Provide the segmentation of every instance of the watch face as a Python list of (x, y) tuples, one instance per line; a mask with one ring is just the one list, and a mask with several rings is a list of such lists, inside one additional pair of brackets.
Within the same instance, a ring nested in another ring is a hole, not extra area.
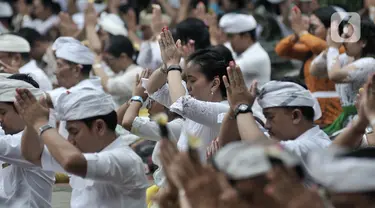
[(244, 104), (241, 104), (239, 107), (240, 112), (241, 111), (243, 111), (247, 110), (248, 106)]

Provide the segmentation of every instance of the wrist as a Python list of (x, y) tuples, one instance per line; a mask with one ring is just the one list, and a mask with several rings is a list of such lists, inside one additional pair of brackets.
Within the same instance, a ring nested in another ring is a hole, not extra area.
[(48, 124), (48, 120), (46, 119), (39, 119), (35, 121), (33, 125), (34, 130), (37, 132), (39, 132), (39, 129), (43, 126)]
[(180, 63), (180, 61), (172, 60), (170, 61), (168, 61), (165, 65), (167, 69), (172, 66), (175, 65), (179, 65)]

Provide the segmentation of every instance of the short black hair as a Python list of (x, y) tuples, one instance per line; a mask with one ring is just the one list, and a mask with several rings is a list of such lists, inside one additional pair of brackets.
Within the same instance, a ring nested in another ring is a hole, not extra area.
[(211, 46), (210, 39), (210, 35), (208, 29), (208, 28), (205, 23), (201, 20), (196, 18), (188, 18), (183, 21), (177, 24), (175, 28), (173, 29), (172, 30), (172, 34), (175, 41), (179, 39), (181, 40), (182, 44), (187, 44), (190, 39), (195, 41), (195, 49), (203, 49), (207, 48)]
[(70, 65), (80, 65), (82, 66), (81, 70), (81, 74), (86, 77), (88, 77), (89, 76), (92, 69), (92, 65), (87, 65), (75, 63), (67, 60), (62, 60), (68, 63)]
[(219, 53), (223, 56), (227, 65), (229, 65), (229, 62), (234, 60), (233, 55), (232, 57), (232, 52), (225, 46), (221, 44), (220, 45), (212, 46), (211, 49), (218, 52)]
[(326, 29), (330, 28), (331, 20), (331, 16), (336, 12), (338, 12), (332, 6), (328, 6), (326, 7), (321, 7), (313, 11), (312, 14), (314, 14), (323, 24)]
[(28, 41), (31, 47), (34, 47), (35, 43), (35, 42), (40, 41), (47, 41), (47, 39), (39, 33), (39, 32), (32, 28), (30, 28), (24, 27), (26, 28), (22, 28), (15, 34), (22, 37)]
[(117, 115), (115, 111), (112, 111), (112, 112), (106, 115), (98, 116), (96, 116), (88, 118), (81, 120), (83, 122), (90, 128), (92, 128), (92, 125), (94, 121), (99, 119), (103, 120), (106, 124), (109, 130), (115, 131), (117, 124)]
[(252, 30), (243, 32), (239, 34), (241, 36), (248, 35), (252, 38), (253, 42), (256, 42), (257, 40), (256, 33), (256, 29), (254, 29)]
[(60, 4), (55, 2), (52, 0), (41, 0), (41, 4), (42, 3), (44, 7), (50, 8), (53, 14), (57, 14), (61, 12), (61, 8)]
[(9, 79), (20, 80), (26, 82), (30, 84), (36, 88), (39, 88), (39, 84), (28, 74), (24, 74), (20, 73), (21, 74), (14, 74), (6, 78)]
[(222, 80), (223, 75), (227, 76), (227, 71), (226, 69), (228, 65), (227, 64), (224, 57), (218, 52), (212, 49), (203, 49), (195, 52), (188, 57), (187, 62), (191, 61), (195, 64), (201, 65), (200, 66), (201, 71), (209, 81), (213, 80), (217, 77), (221, 80), (220, 85), (220, 91), (222, 96), (225, 97), (227, 96), (226, 91), (226, 89), (223, 81)]
[(105, 49), (105, 51), (118, 58), (123, 53), (125, 53), (129, 58), (133, 59), (135, 52), (132, 42), (126, 37), (122, 35), (112, 35), (114, 36), (110, 36), (108, 44)]

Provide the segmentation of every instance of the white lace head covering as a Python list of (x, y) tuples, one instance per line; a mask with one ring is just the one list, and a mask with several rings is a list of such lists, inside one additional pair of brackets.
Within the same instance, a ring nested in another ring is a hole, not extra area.
[(263, 109), (267, 108), (276, 107), (303, 107), (301, 106), (312, 107), (314, 110), (314, 120), (318, 120), (322, 115), (319, 103), (318, 103), (317, 99), (312, 96), (311, 92), (300, 85), (292, 82), (280, 81), (270, 81), (263, 86), (258, 97), (258, 103)]
[(110, 113), (115, 110), (114, 102), (111, 95), (99, 90), (91, 88), (82, 88), (82, 89), (70, 92), (71, 91), (67, 91), (60, 96), (57, 101), (57, 104), (55, 108), (56, 111), (60, 120), (67, 121), (80, 120), (97, 116), (106, 115)]

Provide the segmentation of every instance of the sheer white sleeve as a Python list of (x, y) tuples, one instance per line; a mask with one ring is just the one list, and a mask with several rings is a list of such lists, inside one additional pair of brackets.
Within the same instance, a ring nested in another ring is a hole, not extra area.
[[(172, 102), (170, 96), (169, 89), (169, 85), (166, 83), (158, 90), (152, 94), (150, 95), (149, 93), (149, 97), (159, 103), (168, 108), (171, 106)], [(186, 95), (188, 95), (188, 91), (186, 85), (186, 84), (183, 80), (182, 83), (186, 91)], [(147, 80), (143, 79), (142, 81), (142, 85), (145, 86), (147, 85)]]
[(218, 125), (218, 119), (220, 114), (228, 112), (229, 108), (229, 104), (222, 102), (207, 102), (198, 100), (188, 95), (186, 95), (181, 97), (174, 103), (170, 107), (170, 111), (174, 112), (180, 115), (185, 118), (187, 118), (203, 125), (211, 127)]
[(367, 58), (362, 58), (355, 61), (350, 65), (352, 65), (356, 68), (354, 69), (349, 71), (348, 74), (348, 79), (350, 82), (354, 82), (365, 83), (370, 75), (372, 75), (375, 71), (375, 60), (374, 58), (366, 57)]

